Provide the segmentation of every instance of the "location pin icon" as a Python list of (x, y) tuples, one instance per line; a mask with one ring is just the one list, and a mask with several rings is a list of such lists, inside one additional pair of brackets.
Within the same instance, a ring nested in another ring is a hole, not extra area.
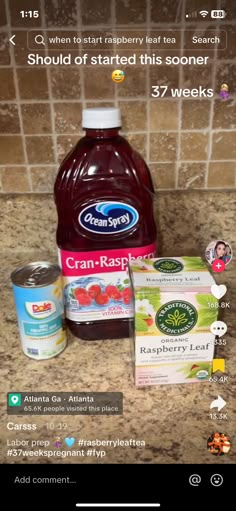
[(21, 395), (20, 393), (11, 393), (8, 397), (8, 405), (11, 406), (21, 406), (21, 400), (22, 402)]

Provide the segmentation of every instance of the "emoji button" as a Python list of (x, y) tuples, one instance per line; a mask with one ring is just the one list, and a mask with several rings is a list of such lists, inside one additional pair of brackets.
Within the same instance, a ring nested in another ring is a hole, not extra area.
[(218, 487), (222, 485), (223, 483), (223, 477), (219, 474), (215, 474), (211, 476), (210, 481), (213, 486)]
[(124, 71), (120, 70), (114, 70), (112, 73), (112, 80), (116, 83), (120, 83), (124, 81), (125, 75)]

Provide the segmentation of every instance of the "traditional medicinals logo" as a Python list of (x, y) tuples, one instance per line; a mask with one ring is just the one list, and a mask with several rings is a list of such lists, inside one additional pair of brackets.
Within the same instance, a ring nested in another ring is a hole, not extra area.
[(156, 270), (162, 273), (177, 273), (183, 270), (184, 266), (183, 265), (180, 261), (173, 259), (161, 259), (163, 260), (156, 261), (153, 265)]
[(155, 320), (157, 328), (162, 332), (167, 335), (175, 335), (175, 336), (184, 334), (190, 331), (194, 327), (197, 322), (198, 316), (197, 310), (195, 308), (191, 303), (183, 301), (171, 301), (162, 306), (157, 313)]
[(83, 209), (80, 213), (78, 219), (81, 226), (88, 231), (98, 234), (112, 234), (122, 232), (129, 230), (137, 224), (139, 217), (137, 210), (128, 204), (120, 202), (107, 202), (109, 201), (92, 204)]

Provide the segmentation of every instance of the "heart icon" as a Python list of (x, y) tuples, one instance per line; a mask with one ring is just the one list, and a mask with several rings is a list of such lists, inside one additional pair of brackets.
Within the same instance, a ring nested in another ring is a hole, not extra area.
[(227, 290), (226, 286), (221, 284), (222, 285), (219, 285), (215, 284), (211, 286), (211, 292), (213, 295), (214, 296), (219, 299), (223, 297), (225, 294)]
[(69, 448), (72, 447), (75, 442), (75, 438), (71, 437), (66, 437), (64, 440), (66, 444)]

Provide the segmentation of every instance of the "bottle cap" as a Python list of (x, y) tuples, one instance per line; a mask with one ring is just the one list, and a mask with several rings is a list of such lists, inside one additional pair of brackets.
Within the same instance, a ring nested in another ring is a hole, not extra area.
[(92, 108), (88, 109), (84, 109), (82, 113), (82, 127), (90, 129), (102, 129), (117, 128), (121, 127), (121, 113), (119, 108)]

